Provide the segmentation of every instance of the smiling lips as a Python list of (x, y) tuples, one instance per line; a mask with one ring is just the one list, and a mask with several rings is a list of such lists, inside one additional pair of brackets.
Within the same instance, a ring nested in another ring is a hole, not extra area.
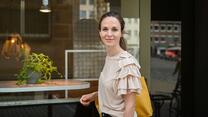
[(106, 42), (110, 42), (114, 40), (115, 39), (106, 39), (105, 38)]
[(107, 38), (109, 39), (104, 39), (107, 40), (113, 40), (115, 39), (111, 39)]

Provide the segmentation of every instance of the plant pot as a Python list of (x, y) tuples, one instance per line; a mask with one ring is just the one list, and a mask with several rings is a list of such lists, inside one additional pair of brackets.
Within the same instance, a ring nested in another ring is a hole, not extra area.
[(43, 75), (39, 72), (33, 71), (29, 70), (31, 71), (28, 71), (29, 79), (27, 80), (27, 84), (36, 84), (39, 78), (41, 78), (41, 75)]

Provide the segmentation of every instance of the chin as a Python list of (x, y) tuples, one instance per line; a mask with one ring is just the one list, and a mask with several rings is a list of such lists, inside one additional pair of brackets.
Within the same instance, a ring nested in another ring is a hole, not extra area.
[(111, 48), (116, 46), (115, 45), (106, 45), (107, 48)]
[(105, 46), (110, 47), (114, 46), (114, 44), (110, 43), (105, 43)]

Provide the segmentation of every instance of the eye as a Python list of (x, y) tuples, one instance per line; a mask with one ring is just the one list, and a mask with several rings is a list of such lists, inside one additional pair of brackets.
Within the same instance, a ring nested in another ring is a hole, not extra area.
[(112, 32), (113, 31), (115, 32), (119, 30), (116, 28), (112, 28)]
[(101, 31), (107, 31), (109, 29), (105, 27), (101, 29), (103, 30)]

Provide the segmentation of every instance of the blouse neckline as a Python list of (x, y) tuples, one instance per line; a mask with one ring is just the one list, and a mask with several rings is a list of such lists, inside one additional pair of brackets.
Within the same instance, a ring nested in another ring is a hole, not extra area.
[(126, 53), (128, 51), (123, 51), (113, 56), (108, 56), (107, 54), (106, 58), (111, 59), (118, 59), (119, 58), (121, 54)]

